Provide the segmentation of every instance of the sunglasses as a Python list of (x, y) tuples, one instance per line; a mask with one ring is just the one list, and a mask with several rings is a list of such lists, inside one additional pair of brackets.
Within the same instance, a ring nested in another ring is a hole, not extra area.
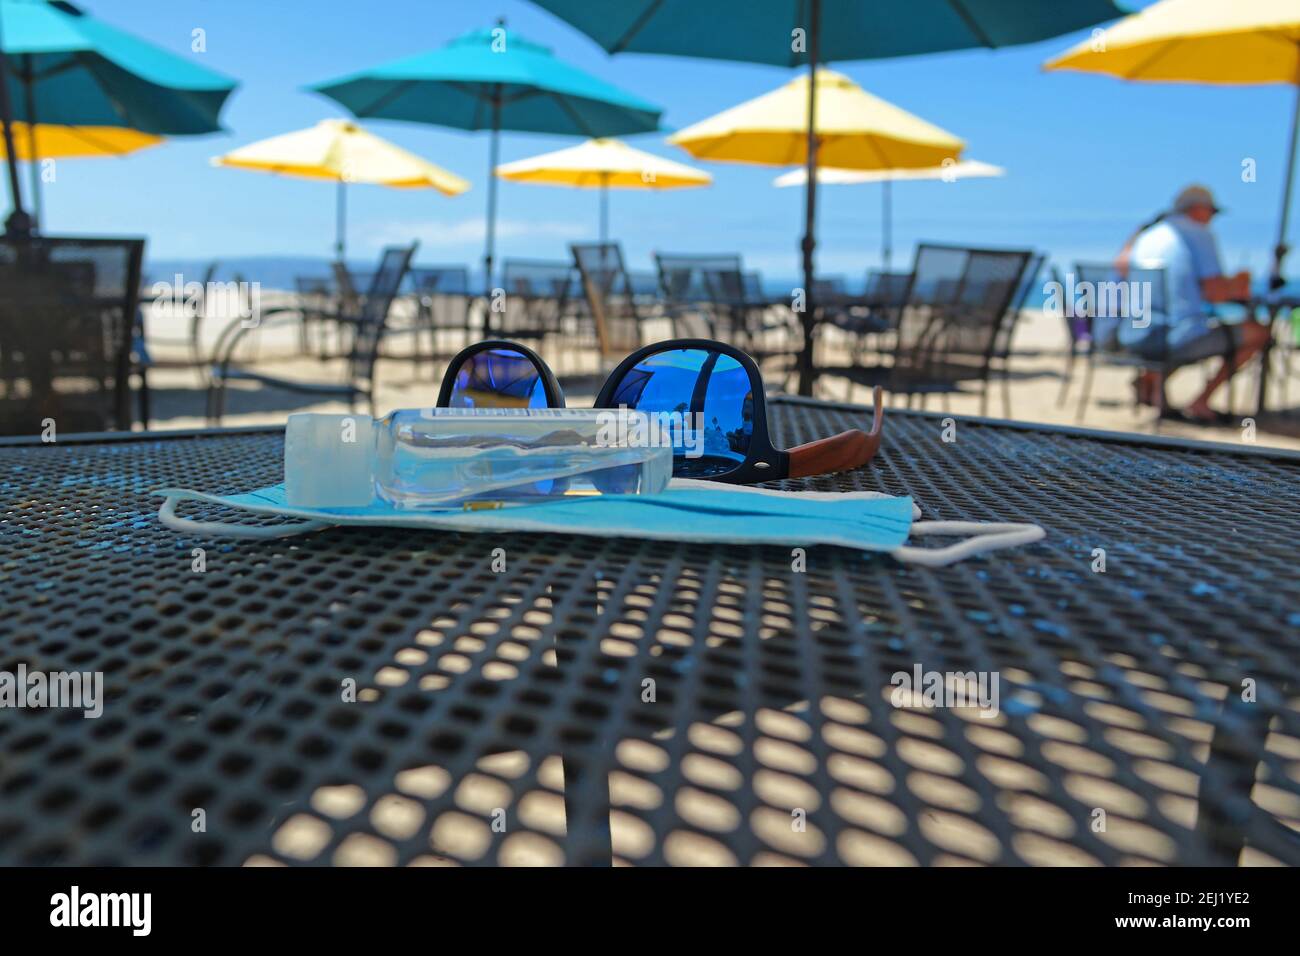
[[(855, 429), (785, 450), (774, 448), (769, 435), (765, 393), (759, 368), (750, 356), (728, 344), (704, 339), (675, 339), (643, 347), (623, 360), (606, 379), (593, 404), (598, 409), (624, 408), (646, 414), (673, 434), (673, 476), (742, 484), (827, 474), (859, 467), (870, 462), (881, 445), (883, 420), (882, 389), (874, 388), (874, 418), (870, 432)], [(437, 401), (438, 407), (513, 408), (565, 408), (565, 396), (553, 372), (533, 350), (520, 344), (500, 340), (480, 342), (461, 351), (447, 367)]]

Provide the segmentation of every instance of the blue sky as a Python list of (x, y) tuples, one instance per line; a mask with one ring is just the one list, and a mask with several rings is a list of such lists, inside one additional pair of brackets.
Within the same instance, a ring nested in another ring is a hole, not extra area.
[[(504, 14), (512, 31), (552, 47), (558, 56), (663, 107), (666, 127), (679, 128), (779, 86), (794, 74), (781, 68), (642, 55), (611, 56), (539, 7), (516, 0), (131, 0), (78, 0), (93, 14), (240, 81), (222, 116), (229, 134), (178, 140), (122, 159), (62, 160), (45, 192), (46, 231), (146, 235), (153, 259), (331, 254), (334, 190), (325, 184), (209, 167), (210, 155), (344, 113), (334, 102), (302, 90), (305, 85), (433, 47)], [(1008, 167), (1005, 180), (894, 184), (896, 265), (920, 239), (1045, 249), (1057, 262), (1110, 257), (1128, 234), (1191, 180), (1210, 185), (1229, 212), (1218, 223), (1225, 268), (1265, 268), (1277, 225), (1286, 138), (1295, 92), (1283, 86), (1231, 87), (1128, 83), (1102, 76), (1041, 72), (1040, 64), (1087, 32), (1025, 47), (835, 65), (870, 91), (966, 139), (968, 156)], [(611, 199), (611, 228), (634, 268), (649, 269), (651, 251), (740, 252), (769, 278), (797, 274), (802, 191), (770, 186), (779, 169), (704, 163), (716, 179), (713, 188), (657, 193), (615, 192)], [(368, 128), (468, 179), (474, 187), (461, 198), (359, 185), (350, 191), (349, 258), (368, 259), (385, 243), (419, 238), (422, 263), (481, 261), (488, 136), (410, 124), (372, 121)], [(503, 182), (500, 197), (499, 257), (564, 258), (566, 242), (595, 235), (598, 200), (593, 192)], [(859, 276), (880, 258), (880, 186), (823, 187), (818, 265), (821, 273)], [(576, 143), (571, 138), (505, 134), (503, 162)], [(653, 135), (628, 140), (639, 148), (693, 163), (687, 155)], [(207, 52), (191, 53), (191, 33), (206, 30)], [(1256, 161), (1256, 182), (1242, 182), (1242, 162)]]

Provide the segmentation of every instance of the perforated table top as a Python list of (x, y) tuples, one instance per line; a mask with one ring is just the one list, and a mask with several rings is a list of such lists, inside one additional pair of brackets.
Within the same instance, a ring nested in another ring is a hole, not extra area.
[[(0, 708), (0, 864), (593, 864), (1290, 863), (1300, 861), (1300, 712), (1294, 682), (1300, 657), (1298, 457), (955, 419), (955, 434), (939, 417), (891, 411), (880, 457), (862, 471), (784, 485), (913, 494), (929, 518), (1040, 522), (1046, 541), (931, 571), (839, 548), (808, 548), (805, 568), (789, 548), (728, 547), (562, 536), (490, 536), (346, 528), (268, 542), (186, 537), (159, 525), (151, 489), (178, 485), (225, 494), (280, 480), (282, 433), (251, 431), (0, 446), (0, 673), (103, 672), (103, 715), (89, 720), (74, 708)], [(776, 401), (770, 408), (778, 441), (788, 446), (864, 423), (854, 407)], [(951, 690), (999, 689), (996, 707), (924, 696), (933, 673)], [(897, 674), (922, 677), (907, 695)]]

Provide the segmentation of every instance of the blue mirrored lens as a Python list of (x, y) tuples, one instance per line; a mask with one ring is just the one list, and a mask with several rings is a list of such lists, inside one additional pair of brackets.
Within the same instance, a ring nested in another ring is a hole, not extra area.
[(478, 352), (466, 359), (454, 371), (455, 377), (449, 405), (454, 408), (544, 408), (548, 406), (544, 383), (540, 372), (529, 357), (512, 349), (494, 348)]
[(650, 414), (656, 427), (672, 435), (675, 477), (716, 477), (737, 469), (747, 457), (753, 433), (754, 404), (753, 385), (746, 369), (733, 357), (708, 349), (677, 349), (651, 354), (625, 373), (614, 389), (611, 405), (631, 408)]

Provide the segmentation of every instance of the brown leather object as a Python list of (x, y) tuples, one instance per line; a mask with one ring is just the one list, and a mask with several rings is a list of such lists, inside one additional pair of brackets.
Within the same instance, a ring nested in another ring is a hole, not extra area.
[(806, 477), (844, 471), (865, 465), (874, 457), (880, 446), (883, 435), (883, 390), (878, 386), (873, 389), (874, 419), (870, 433), (855, 429), (789, 449), (789, 478)]

